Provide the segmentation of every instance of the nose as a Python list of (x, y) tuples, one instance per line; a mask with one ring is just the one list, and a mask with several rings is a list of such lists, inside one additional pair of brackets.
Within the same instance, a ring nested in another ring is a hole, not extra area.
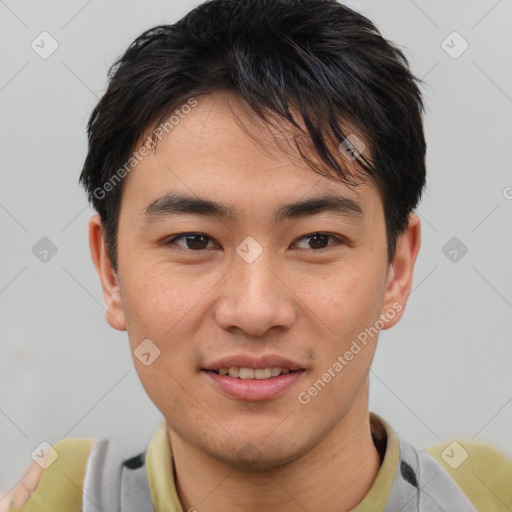
[(296, 317), (296, 311), (294, 303), (294, 294), (282, 269), (271, 261), (265, 250), (255, 261), (249, 263), (237, 255), (234, 259), (233, 267), (226, 276), (222, 284), (222, 293), (217, 301), (215, 309), (215, 317), (218, 325), (227, 330), (242, 329), (245, 333), (255, 336), (260, 336), (270, 329), (278, 327), (288, 329), (293, 325)]

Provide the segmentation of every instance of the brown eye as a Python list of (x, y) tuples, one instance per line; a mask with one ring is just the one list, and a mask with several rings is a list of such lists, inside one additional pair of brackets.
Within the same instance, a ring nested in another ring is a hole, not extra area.
[(208, 243), (211, 242), (211, 238), (203, 234), (199, 233), (189, 233), (185, 234), (179, 235), (166, 242), (166, 245), (170, 245), (175, 244), (181, 247), (195, 251), (199, 251), (205, 249), (213, 247), (213, 246), (208, 247)]
[(320, 234), (316, 234), (307, 238), (308, 242), (312, 248), (317, 249), (323, 248), (328, 246), (330, 244), (328, 244), (330, 236), (328, 235)]
[(326, 233), (315, 233), (306, 235), (299, 240), (305, 241), (305, 245), (300, 246), (301, 242), (296, 244), (298, 248), (305, 249), (323, 249), (335, 244), (329, 242), (330, 239), (334, 239), (336, 243), (341, 243), (341, 240), (334, 236)]

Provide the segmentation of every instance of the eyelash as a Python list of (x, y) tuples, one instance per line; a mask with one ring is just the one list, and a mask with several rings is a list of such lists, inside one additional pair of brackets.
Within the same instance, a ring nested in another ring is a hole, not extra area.
[[(316, 252), (322, 252), (328, 250), (334, 246), (342, 245), (346, 245), (349, 243), (339, 236), (324, 232), (314, 232), (302, 236), (297, 240), (299, 241), (319, 235), (327, 236), (335, 240), (335, 243), (332, 243), (325, 247), (318, 249), (300, 249), (303, 250), (308, 250)], [(196, 235), (202, 236), (206, 238), (210, 241), (213, 241), (213, 238), (208, 236), (203, 233), (197, 232), (191, 232), (187, 233), (183, 233), (175, 236), (162, 242), (165, 247), (175, 244), (176, 241), (183, 238), (184, 240), (187, 236)], [(178, 246), (182, 249), (192, 252), (197, 252), (197, 253), (206, 251), (213, 248), (196, 249), (196, 250), (186, 247)]]

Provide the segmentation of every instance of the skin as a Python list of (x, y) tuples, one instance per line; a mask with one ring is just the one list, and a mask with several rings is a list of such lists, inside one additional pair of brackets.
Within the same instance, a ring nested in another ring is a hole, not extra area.
[[(19, 484), (17, 485), (15, 489), (0, 499), (0, 512), (8, 511), (9, 507), (14, 508), (21, 508), (29, 498), (31, 493), (35, 491), (43, 472), (42, 466), (34, 462), (28, 467)], [(47, 456), (42, 459), (43, 464), (45, 465)]]
[[(380, 461), (370, 434), (368, 403), (368, 376), (377, 341), (377, 335), (305, 406), (296, 398), (320, 378), (350, 346), (357, 336), (398, 304), (402, 307), (382, 328), (392, 327), (402, 316), (411, 287), (414, 264), (420, 247), (420, 221), (411, 213), (408, 226), (398, 240), (393, 262), (388, 261), (382, 200), (372, 181), (353, 188), (314, 172), (292, 151), (287, 129), (277, 130), (261, 124), (234, 93), (217, 92), (198, 98), (198, 104), (124, 180), (118, 234), (118, 268), (116, 273), (108, 257), (99, 216), (92, 216), (89, 226), (91, 254), (102, 284), (106, 305), (106, 319), (114, 329), (127, 330), (132, 351), (148, 337), (160, 350), (160, 356), (146, 367), (134, 356), (134, 364), (146, 392), (165, 417), (176, 471), (178, 492), (184, 511), (193, 507), (202, 512), (229, 510), (292, 512), (308, 510), (349, 511), (365, 497), (378, 472)], [(225, 397), (200, 369), (221, 356), (240, 354), (279, 354), (300, 364), (306, 371), (291, 389), (271, 401), (249, 402)], [(148, 218), (144, 208), (169, 191), (231, 204), (236, 220), (188, 214), (171, 214)], [(360, 205), (361, 216), (323, 212), (276, 222), (272, 214), (278, 206), (327, 192), (352, 199)], [(246, 237), (253, 237), (264, 250), (250, 265), (235, 250)], [(185, 238), (172, 241), (173, 236), (191, 232), (207, 235), (200, 251), (188, 248)], [(323, 249), (308, 242), (307, 235), (321, 232), (334, 235), (320, 239)]]

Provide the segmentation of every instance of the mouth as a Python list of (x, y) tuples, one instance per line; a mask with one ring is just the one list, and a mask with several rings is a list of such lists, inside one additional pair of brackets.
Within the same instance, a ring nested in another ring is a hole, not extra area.
[(217, 369), (205, 370), (221, 376), (228, 376), (232, 378), (246, 380), (265, 380), (270, 379), (291, 373), (303, 371), (303, 369), (299, 369), (291, 370), (290, 368), (276, 367), (255, 368), (239, 367), (231, 366), (233, 367), (226, 367)]
[(259, 368), (237, 367), (223, 367), (216, 369), (203, 369), (201, 373), (207, 377), (210, 384), (225, 397), (240, 401), (254, 402), (269, 401), (285, 395), (302, 377), (306, 370), (302, 368), (293, 369), (280, 367), (269, 367)]

